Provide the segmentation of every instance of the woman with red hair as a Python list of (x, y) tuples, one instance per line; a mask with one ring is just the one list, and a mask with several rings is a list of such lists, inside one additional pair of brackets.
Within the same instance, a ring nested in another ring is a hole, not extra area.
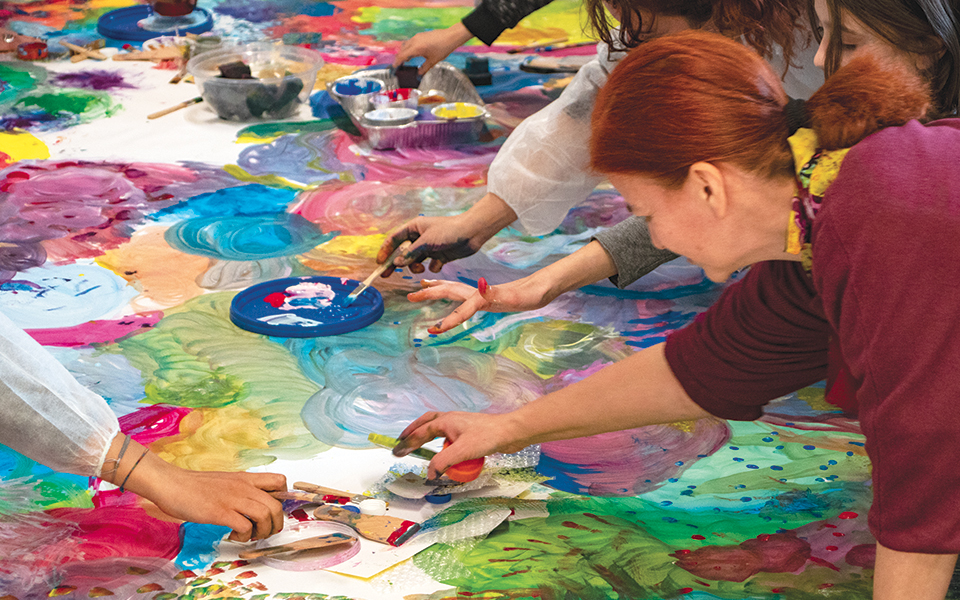
[(712, 415), (737, 421), (759, 418), (767, 402), (825, 378), (831, 338), (835, 338), (852, 383), (851, 412), (858, 413), (872, 465), (874, 501), (868, 522), (878, 544), (873, 598), (941, 599), (945, 596), (960, 548), (960, 475), (954, 458), (960, 451), (960, 346), (957, 342), (960, 294), (944, 292), (944, 283), (955, 280), (960, 250), (955, 238), (960, 228), (960, 118), (922, 123), (932, 107), (928, 83), (902, 61), (868, 52), (850, 60), (807, 102), (812, 127), (791, 135), (786, 98), (775, 75), (760, 58), (738, 44), (710, 33), (690, 32), (650, 42), (624, 58), (599, 96), (593, 118), (592, 165), (622, 192), (633, 213), (646, 219), (655, 244), (686, 256), (718, 282), (750, 264), (752, 269), (691, 325), (670, 335), (665, 343), (645, 349), (581, 381), (506, 414), (427, 413), (403, 431), (401, 455), (440, 435), (453, 443), (430, 462), (431, 476), (450, 465), (494, 452), (514, 452), (530, 444)]

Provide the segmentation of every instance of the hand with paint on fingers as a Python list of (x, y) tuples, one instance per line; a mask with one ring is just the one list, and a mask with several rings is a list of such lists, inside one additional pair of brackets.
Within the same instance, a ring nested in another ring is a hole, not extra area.
[(427, 330), (431, 335), (445, 332), (463, 323), (479, 311), (494, 312), (518, 312), (537, 309), (549, 304), (555, 297), (537, 283), (536, 279), (528, 277), (516, 281), (494, 286), (489, 286), (484, 278), (479, 279), (477, 288), (458, 282), (425, 279), (420, 281), (424, 289), (408, 294), (408, 299), (412, 302), (443, 299), (461, 301), (462, 303), (443, 319)]
[(431, 460), (428, 469), (428, 478), (440, 477), (450, 466), (472, 459), (484, 457), (497, 452), (511, 453), (520, 451), (527, 445), (520, 436), (511, 432), (517, 431), (512, 413), (495, 415), (480, 413), (452, 412), (431, 412), (423, 415), (406, 427), (399, 437), (400, 443), (393, 450), (394, 455), (402, 457), (431, 440), (441, 436), (451, 442)]
[(397, 68), (411, 58), (421, 56), (426, 61), (417, 69), (420, 75), (424, 74), (437, 63), (443, 60), (456, 49), (471, 40), (474, 36), (462, 23), (460, 22), (445, 29), (439, 29), (418, 33), (403, 43), (393, 63), (393, 67)]
[[(489, 239), (516, 219), (516, 214), (498, 196), (487, 194), (463, 214), (447, 217), (417, 217), (390, 234), (378, 252), (377, 262), (383, 264), (401, 243), (408, 240), (414, 242), (406, 252), (394, 258), (395, 267), (408, 266), (413, 273), (424, 273), (423, 261), (430, 259), (430, 272), (438, 273), (445, 263), (472, 255)], [(388, 277), (394, 270), (389, 267), (381, 276)]]
[(283, 475), (268, 473), (219, 472), (202, 472), (180, 469), (178, 474), (166, 479), (171, 493), (152, 498), (158, 507), (170, 516), (187, 521), (223, 525), (234, 529), (228, 539), (242, 542), (267, 538), (281, 531), (283, 527), (282, 503), (271, 496), (268, 491), (286, 491), (286, 480)]
[(164, 513), (175, 519), (198, 523), (222, 525), (233, 529), (229, 539), (242, 542), (269, 537), (283, 529), (282, 504), (267, 492), (286, 490), (286, 478), (281, 474), (232, 472), (203, 472), (184, 469), (167, 462), (135, 441), (129, 440), (122, 434), (117, 434), (111, 442), (100, 478), (152, 501)]

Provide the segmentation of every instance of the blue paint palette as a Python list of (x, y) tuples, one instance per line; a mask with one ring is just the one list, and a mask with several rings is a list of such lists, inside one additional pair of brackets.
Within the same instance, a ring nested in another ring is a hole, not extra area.
[(195, 8), (191, 15), (194, 19), (193, 23), (174, 29), (164, 30), (146, 30), (138, 24), (154, 14), (149, 5), (139, 4), (107, 12), (98, 19), (97, 28), (98, 33), (104, 37), (119, 40), (137, 41), (141, 42), (165, 35), (183, 35), (187, 33), (199, 34), (210, 31), (213, 27), (213, 19), (209, 12), (202, 8)]
[(377, 290), (371, 287), (360, 294), (352, 304), (343, 307), (344, 299), (361, 283), (353, 279), (322, 276), (286, 278), (268, 281), (251, 287), (237, 294), (231, 304), (230, 317), (232, 322), (240, 328), (256, 333), (279, 337), (319, 337), (343, 334), (363, 328), (377, 321), (384, 313), (383, 298)]

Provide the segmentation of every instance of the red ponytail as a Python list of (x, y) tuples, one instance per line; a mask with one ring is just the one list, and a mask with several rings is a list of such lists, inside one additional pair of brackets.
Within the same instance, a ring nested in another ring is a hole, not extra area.
[[(591, 166), (600, 173), (630, 173), (647, 175), (672, 188), (684, 182), (690, 166), (697, 162), (727, 162), (762, 176), (793, 176), (793, 161), (787, 141), (789, 134), (784, 106), (788, 101), (774, 72), (757, 54), (720, 35), (697, 31), (689, 31), (647, 42), (629, 53), (615, 69), (599, 95), (593, 114), (591, 145)], [(923, 117), (930, 105), (929, 93), (920, 79), (899, 61), (863, 56), (838, 71), (807, 103), (812, 123), (826, 149), (849, 147), (880, 128)]]

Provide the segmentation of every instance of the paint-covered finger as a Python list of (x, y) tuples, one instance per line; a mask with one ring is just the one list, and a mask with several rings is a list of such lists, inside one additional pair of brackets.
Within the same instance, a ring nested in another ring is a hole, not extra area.
[(422, 273), (426, 270), (422, 263), (418, 262), (415, 262), (408, 265), (409, 270), (413, 273), (418, 274)]
[(445, 263), (441, 260), (435, 258), (432, 259), (430, 264), (429, 269), (432, 273), (439, 273)]
[(423, 426), (437, 419), (442, 414), (436, 411), (432, 411), (424, 414), (419, 417), (407, 426), (400, 434), (398, 438), (400, 443), (393, 450), (394, 455), (399, 456), (403, 456), (434, 438), (422, 439), (426, 435), (415, 436), (415, 433)]
[(414, 241), (420, 236), (419, 232), (416, 228), (416, 219), (387, 237), (378, 251), (376, 261), (379, 264), (383, 264), (403, 242), (408, 240)]
[(474, 293), (471, 297), (466, 300), (459, 306), (453, 310), (450, 314), (428, 330), (429, 334), (439, 334), (450, 330), (460, 325), (473, 316), (477, 312), (485, 307), (486, 303), (485, 299), (478, 294)]

